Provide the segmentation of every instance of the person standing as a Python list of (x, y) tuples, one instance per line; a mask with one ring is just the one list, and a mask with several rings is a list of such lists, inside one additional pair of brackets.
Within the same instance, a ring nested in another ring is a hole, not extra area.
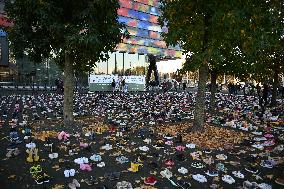
[(266, 106), (268, 102), (269, 87), (266, 83), (264, 83), (263, 90), (263, 95), (264, 105)]
[(123, 93), (125, 89), (125, 79), (123, 79), (121, 83), (122, 91)]
[(115, 89), (116, 84), (114, 78), (111, 84), (112, 86), (112, 90), (114, 93)]
[(185, 92), (186, 88), (186, 82), (184, 82), (183, 85), (183, 89)]

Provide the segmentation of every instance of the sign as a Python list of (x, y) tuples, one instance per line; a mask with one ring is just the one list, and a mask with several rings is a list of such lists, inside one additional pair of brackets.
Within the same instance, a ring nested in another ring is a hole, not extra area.
[(145, 89), (146, 81), (146, 77), (144, 76), (127, 76), (109, 75), (90, 75), (89, 78), (89, 90), (92, 91), (112, 91), (112, 84), (114, 78), (116, 85), (118, 89), (121, 84), (122, 80), (125, 79), (125, 90), (127, 87), (127, 91), (144, 91)]

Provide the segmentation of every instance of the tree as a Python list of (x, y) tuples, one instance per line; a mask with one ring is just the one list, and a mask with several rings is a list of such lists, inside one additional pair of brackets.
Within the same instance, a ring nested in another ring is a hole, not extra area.
[(219, 47), (223, 47), (228, 52), (233, 52), (233, 49), (239, 46), (244, 38), (242, 33), (248, 25), (243, 24), (242, 21), (247, 15), (249, 11), (245, 11), (247, 3), (243, 3), (242, 1), (231, 1), (225, 2), (205, 0), (206, 1), (184, 0), (162, 0), (161, 5), (161, 11), (162, 15), (159, 20), (160, 24), (168, 27), (168, 32), (163, 34), (163, 36), (168, 44), (173, 45), (180, 44), (186, 53), (191, 52), (193, 58), (191, 62), (195, 68), (199, 69), (199, 78), (194, 117), (194, 124), (193, 131), (202, 130), (205, 117), (205, 97), (206, 83), (209, 72), (210, 64), (217, 61), (210, 61), (220, 58), (221, 50)]
[(268, 80), (272, 81), (272, 94), (271, 105), (276, 105), (277, 91), (279, 84), (279, 77), (281, 73), (284, 73), (284, 27), (284, 21), (283, 23), (284, 15), (284, 0), (276, 0), (274, 1), (266, 1), (265, 9), (262, 10), (262, 15), (265, 15), (262, 18), (262, 24), (257, 26), (263, 31), (261, 35), (257, 38), (260, 48), (255, 50), (254, 54), (256, 54), (256, 60), (252, 67), (253, 72), (252, 75), (262, 81), (268, 81)]
[(104, 61), (108, 58), (108, 52), (113, 50), (120, 41), (124, 35), (124, 26), (118, 22), (117, 10), (119, 6), (118, 0), (100, 0), (96, 1), (88, 0), (83, 1), (67, 0), (55, 0), (51, 1), (43, 0), (17, 0), (12, 3), (7, 3), (5, 7), (8, 16), (15, 24), (9, 33), (9, 38), (14, 55), (18, 58), (22, 57), (27, 53), (31, 60), (37, 63), (41, 62), (46, 58), (54, 58), (59, 66), (63, 67), (64, 75), (64, 121), (65, 125), (69, 125), (73, 123), (73, 105), (74, 71), (89, 71), (99, 60)]

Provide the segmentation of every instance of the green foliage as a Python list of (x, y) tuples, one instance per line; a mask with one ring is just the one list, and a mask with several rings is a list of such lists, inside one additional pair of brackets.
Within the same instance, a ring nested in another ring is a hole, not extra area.
[(9, 38), (11, 42), (14, 55), (18, 58), (22, 57), (27, 53), (31, 60), (38, 63), (49, 57), (55, 58), (56, 62), (63, 68), (66, 53), (73, 59), (76, 71), (87, 71), (93, 67), (98, 60), (105, 61), (108, 56), (107, 52), (112, 51), (121, 40), (124, 34), (124, 25), (120, 24), (117, 19), (117, 10), (119, 6), (118, 0), (86, 0), (82, 1), (74, 0), (16, 0), (13, 4), (8, 2), (5, 7), (8, 16), (15, 24), (9, 33)]
[[(168, 32), (163, 34), (166, 42), (170, 45), (180, 44), (186, 53), (191, 52), (191, 56), (187, 56), (187, 60), (184, 66), (184, 70), (195, 70), (199, 68), (202, 63), (206, 62), (210, 70), (219, 73), (233, 74), (244, 79), (250, 77), (252, 73), (256, 72), (255, 65), (263, 61), (259, 59), (261, 53), (260, 49), (266, 48), (267, 49), (271, 47), (271, 43), (273, 44), (277, 43), (277, 38), (273, 38), (269, 33), (275, 24), (275, 19), (271, 19), (271, 15), (267, 14), (272, 5), (280, 5), (279, 1), (261, 1), (255, 0), (243, 1), (239, 0), (231, 1), (225, 1), (221, 0), (217, 1), (205, 0), (206, 1), (186, 0), (162, 0), (161, 7), (162, 16), (159, 20), (160, 24), (168, 27)], [(278, 25), (276, 30), (284, 29), (282, 21), (282, 25)], [(205, 39), (204, 36), (206, 29), (208, 32)], [(206, 15), (208, 20), (206, 25), (205, 20)], [(274, 15), (278, 12), (274, 10)]]

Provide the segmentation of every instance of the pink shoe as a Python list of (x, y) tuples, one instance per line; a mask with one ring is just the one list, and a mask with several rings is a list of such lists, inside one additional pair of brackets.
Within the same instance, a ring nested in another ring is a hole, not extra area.
[(92, 171), (92, 169), (90, 165), (88, 164), (80, 164), (80, 169), (84, 171)]
[(62, 140), (65, 134), (64, 130), (63, 132), (62, 130), (58, 135), (58, 139), (61, 140)]
[(264, 137), (267, 138), (272, 138), (275, 137), (271, 134), (265, 134)]
[(185, 147), (180, 145), (178, 146), (176, 146), (176, 150), (179, 151), (184, 151), (185, 149)]
[(87, 143), (84, 143), (80, 142), (80, 147), (85, 148), (89, 146)]

